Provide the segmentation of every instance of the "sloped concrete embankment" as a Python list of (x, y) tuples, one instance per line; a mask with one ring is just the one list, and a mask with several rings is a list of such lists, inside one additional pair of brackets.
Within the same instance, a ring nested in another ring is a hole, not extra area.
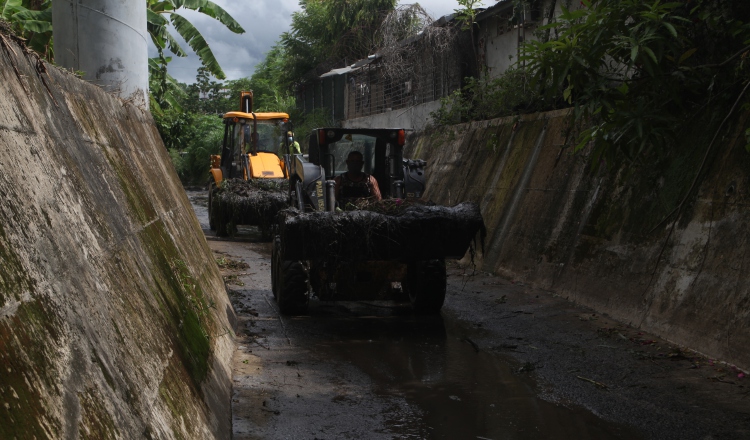
[[(662, 337), (748, 369), (750, 365), (750, 270), (748, 225), (750, 221), (750, 155), (744, 149), (743, 127), (750, 123), (746, 114), (718, 128), (727, 111), (710, 111), (690, 123), (678, 142), (683, 152), (679, 158), (658, 166), (618, 169), (591, 174), (587, 151), (574, 155), (565, 112), (553, 112), (446, 127), (413, 135), (408, 156), (428, 160), (426, 199), (449, 204), (469, 200), (480, 204), (489, 231), (482, 268), (550, 290)], [(695, 191), (687, 193), (697, 175)], [(714, 134), (719, 135), (710, 149)]]
[(230, 406), (231, 310), (219, 272), (149, 114), (47, 64), (48, 74), (41, 72), (37, 59), (5, 36), (0, 47), (0, 328), (0, 438), (229, 438), (231, 431)]

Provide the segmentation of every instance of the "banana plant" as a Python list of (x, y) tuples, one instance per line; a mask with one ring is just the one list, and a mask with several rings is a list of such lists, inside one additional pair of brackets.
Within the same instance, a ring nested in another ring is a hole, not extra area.
[(177, 80), (167, 73), (167, 64), (173, 59), (170, 57), (165, 57), (161, 57), (149, 58), (148, 63), (149, 73), (150, 107), (152, 113), (161, 113), (166, 109), (172, 108), (178, 111), (183, 111), (179, 101), (186, 98), (186, 94)]
[[(51, 0), (46, 0), (33, 6), (29, 0), (0, 0), (0, 17), (11, 24), (15, 32), (23, 38), (27, 40), (27, 45), (48, 60), (53, 60), (52, 41), (52, 17)], [(39, 8), (34, 10), (30, 9), (31, 7)]]
[(167, 25), (171, 24), (175, 30), (198, 56), (204, 66), (218, 79), (226, 79), (225, 75), (208, 44), (195, 26), (176, 11), (180, 9), (187, 9), (197, 11), (217, 20), (234, 33), (241, 34), (245, 32), (238, 22), (228, 13), (218, 5), (209, 0), (147, 0), (147, 28), (153, 42), (158, 50), (160, 63), (165, 59), (163, 52), (166, 48), (176, 56), (185, 57), (187, 53), (169, 32)]

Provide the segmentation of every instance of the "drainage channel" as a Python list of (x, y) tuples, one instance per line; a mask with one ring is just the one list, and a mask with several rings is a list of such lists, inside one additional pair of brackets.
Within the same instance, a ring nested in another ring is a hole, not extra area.
[[(500, 353), (479, 349), (472, 339), (479, 339), (482, 331), (453, 316), (448, 304), (440, 316), (415, 316), (408, 305), (385, 302), (322, 302), (312, 299), (308, 314), (298, 317), (281, 317), (270, 293), (270, 244), (255, 242), (260, 238), (250, 232), (234, 240), (208, 240), (214, 252), (244, 261), (250, 268), (240, 278), (243, 283), (230, 289), (238, 319), (238, 347), (235, 355), (233, 377), (233, 409), (234, 439), (360, 439), (573, 439), (640, 439), (632, 429), (605, 421), (583, 408), (549, 402), (541, 398), (532, 372)], [(209, 234), (203, 197), (198, 193), (188, 193), (204, 230)]]

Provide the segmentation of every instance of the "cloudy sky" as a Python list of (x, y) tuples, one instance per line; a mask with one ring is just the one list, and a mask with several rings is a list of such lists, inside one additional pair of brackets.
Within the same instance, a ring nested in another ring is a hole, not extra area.
[[(235, 18), (245, 30), (244, 34), (237, 35), (231, 32), (218, 22), (204, 15), (190, 11), (179, 12), (193, 23), (205, 38), (229, 80), (252, 76), (254, 65), (263, 60), (264, 55), (279, 38), (281, 34), (289, 29), (292, 13), (300, 9), (298, 0), (247, 0), (243, 1), (213, 0)], [(173, 32), (189, 55), (184, 58), (174, 57), (168, 68), (171, 75), (181, 82), (188, 83), (194, 82), (200, 62), (197, 57), (177, 34)], [(419, 4), (436, 19), (451, 13), (459, 7), (457, 0), (420, 0)], [(156, 56), (156, 49), (150, 46), (149, 57)], [(493, 0), (485, 0), (484, 5), (494, 4)], [(412, 0), (401, 3), (413, 3)]]

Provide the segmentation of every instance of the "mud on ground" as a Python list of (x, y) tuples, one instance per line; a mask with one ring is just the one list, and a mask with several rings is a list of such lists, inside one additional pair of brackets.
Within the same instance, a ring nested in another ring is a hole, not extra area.
[(744, 372), (719, 360), (708, 358), (684, 347), (680, 347), (626, 324), (615, 321), (546, 291), (532, 288), (516, 282), (485, 274), (470, 276), (471, 272), (454, 266), (450, 272), (452, 276), (447, 312), (478, 331), (473, 341), (479, 349), (503, 353), (518, 364), (518, 372), (525, 371), (537, 376), (541, 395), (550, 401), (584, 406), (603, 418), (637, 427), (648, 439), (750, 439), (750, 384)]

